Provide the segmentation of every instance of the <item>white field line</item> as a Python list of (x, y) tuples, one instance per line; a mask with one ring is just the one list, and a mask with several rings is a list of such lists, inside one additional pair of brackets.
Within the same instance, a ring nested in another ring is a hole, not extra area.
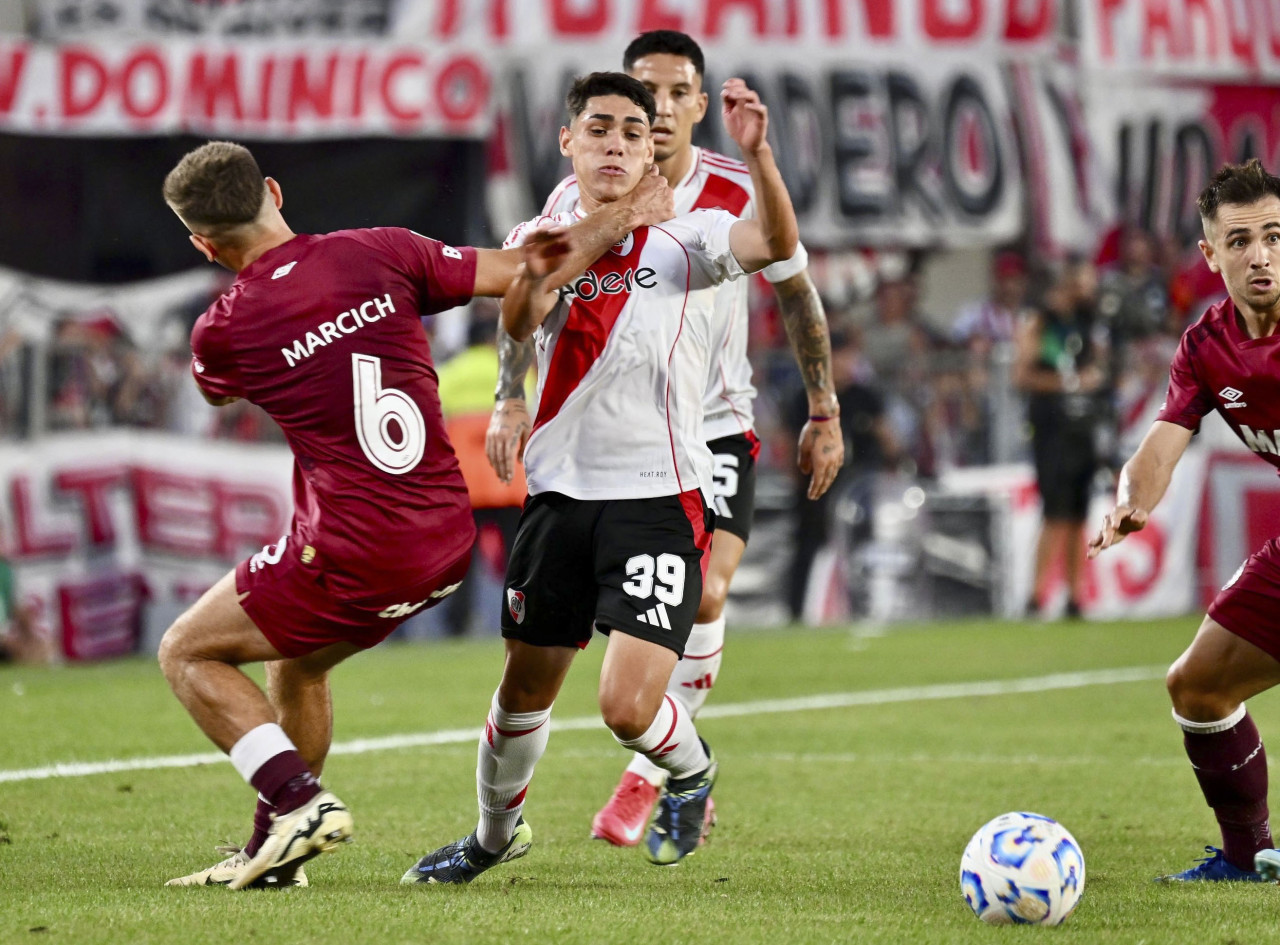
[[(722, 718), (951, 699), (1021, 694), (1148, 681), (1165, 676), (1165, 665), (1096, 670), (1013, 679), (952, 683), (850, 692), (704, 706), (699, 713), (699, 719)], [(217, 751), (194, 754), (118, 759), (96, 762), (65, 762), (37, 768), (0, 770), (0, 783), (204, 765), (227, 761), (227, 756)], [(477, 727), (357, 739), (333, 744), (330, 755), (343, 755), (474, 742), (481, 736)], [(599, 716), (553, 720), (553, 731), (571, 731), (604, 728)]]

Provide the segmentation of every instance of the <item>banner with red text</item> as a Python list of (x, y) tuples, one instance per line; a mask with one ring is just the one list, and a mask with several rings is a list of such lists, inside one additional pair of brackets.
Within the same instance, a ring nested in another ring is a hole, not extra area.
[(285, 447), (206, 442), (160, 433), (106, 432), (58, 434), (33, 443), (9, 444), (0, 452), (0, 547), (12, 564), (18, 601), (72, 659), (117, 655), (130, 643), (153, 648), (168, 624), (239, 560), (279, 540), (291, 517), (291, 456)]

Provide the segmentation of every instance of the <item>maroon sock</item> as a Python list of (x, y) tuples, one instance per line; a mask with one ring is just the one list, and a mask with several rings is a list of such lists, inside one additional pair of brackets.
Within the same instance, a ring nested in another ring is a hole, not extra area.
[(1246, 713), (1236, 725), (1224, 731), (1211, 733), (1184, 732), (1184, 745), (1207, 803), (1213, 810), (1221, 830), (1225, 859), (1237, 868), (1253, 871), (1253, 854), (1273, 845), (1269, 822), (1267, 761), (1264, 747), (1252, 718)]
[(320, 785), (299, 753), (291, 750), (279, 753), (266, 761), (251, 777), (250, 782), (274, 809), (277, 815), (296, 809), (311, 800), (321, 790)]
[(253, 818), (253, 834), (244, 848), (245, 854), (251, 858), (257, 854), (269, 833), (271, 825), (271, 817), (276, 809), (259, 796)]

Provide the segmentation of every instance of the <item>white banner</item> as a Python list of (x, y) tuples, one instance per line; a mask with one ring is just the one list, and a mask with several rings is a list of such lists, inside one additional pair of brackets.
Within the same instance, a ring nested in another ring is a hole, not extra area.
[(170, 622), (242, 558), (277, 540), (287, 529), (292, 510), (291, 457), (286, 447), (204, 442), (163, 434), (113, 432), (59, 434), (34, 443), (8, 444), (0, 453), (0, 547), (12, 563), (18, 599), (72, 659), (114, 654), (129, 632), (152, 648)]

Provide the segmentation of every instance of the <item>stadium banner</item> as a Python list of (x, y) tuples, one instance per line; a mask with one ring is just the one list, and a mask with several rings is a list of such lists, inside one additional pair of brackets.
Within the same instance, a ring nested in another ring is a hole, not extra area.
[(1280, 482), (1273, 468), (1258, 461), (1254, 454), (1237, 446), (1234, 450), (1211, 452), (1209, 470), (1202, 511), (1203, 520), (1198, 551), (1199, 589), (1202, 606), (1207, 606), (1249, 557), (1277, 533), (1276, 522), (1280, 520)]
[(1117, 221), (1139, 225), (1159, 235), (1175, 237), (1180, 245), (1190, 245), (1200, 236), (1200, 221), (1194, 202), (1207, 181), (1221, 164), (1258, 156), (1268, 167), (1280, 166), (1280, 95), (1274, 85), (1215, 83), (1117, 77), (1112, 82), (1093, 74), (1085, 85), (1089, 131), (1104, 179), (1112, 182), (1113, 191), (1107, 203), (1115, 209)]
[(489, 133), (491, 118), (492, 68), (482, 51), (459, 42), (443, 46), (351, 40), (297, 40), (167, 39), (161, 42), (114, 38), (55, 45), (0, 35), (0, 132), (48, 135), (122, 136), (185, 133), (249, 139), (381, 136), (482, 138)]
[(1274, 0), (1081, 0), (1081, 52), (1084, 65), (1090, 71), (1146, 77), (1160, 76), (1180, 81), (1195, 79), (1253, 84), (1280, 81), (1280, 5)]
[(112, 431), (58, 434), (0, 452), (0, 546), (11, 563), (18, 598), (69, 659), (101, 658), (142, 648), (152, 650), (170, 622), (242, 558), (276, 542), (287, 530), (292, 508), (292, 459), (286, 447), (208, 442), (162, 433)]

